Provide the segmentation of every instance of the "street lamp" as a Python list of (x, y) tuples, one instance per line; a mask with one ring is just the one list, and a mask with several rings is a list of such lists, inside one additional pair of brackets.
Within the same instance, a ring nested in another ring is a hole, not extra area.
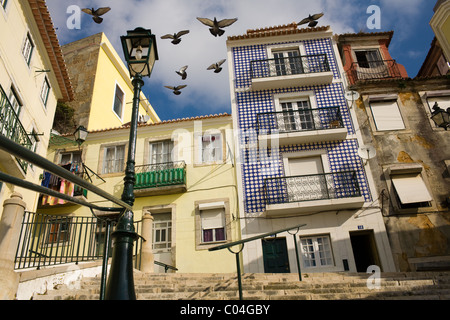
[[(124, 188), (121, 199), (132, 207), (134, 203), (135, 163), (136, 145), (140, 98), (141, 89), (144, 84), (142, 77), (146, 76), (150, 77), (155, 62), (158, 58), (156, 43), (156, 38), (149, 29), (137, 28), (135, 30), (127, 31), (127, 36), (121, 36), (121, 40), (125, 58), (127, 63), (134, 91), (130, 129), (128, 155), (125, 172), (124, 183)], [(120, 217), (116, 227), (116, 231), (111, 234), (114, 242), (110, 273), (107, 285), (106, 295), (106, 299), (111, 300), (135, 300), (136, 298), (134, 287), (132, 258), (133, 252), (133, 244), (138, 236), (134, 229), (133, 220), (133, 211), (126, 210)]]
[(448, 109), (446, 111), (442, 109), (439, 107), (437, 102), (436, 102), (433, 107), (433, 111), (431, 115), (431, 118), (435, 123), (438, 127), (443, 127), (446, 131), (450, 126), (450, 108), (446, 108)]
[(74, 132), (75, 140), (78, 144), (78, 145), (82, 146), (80, 145), (86, 140), (88, 133), (87, 129), (83, 126), (79, 126)]

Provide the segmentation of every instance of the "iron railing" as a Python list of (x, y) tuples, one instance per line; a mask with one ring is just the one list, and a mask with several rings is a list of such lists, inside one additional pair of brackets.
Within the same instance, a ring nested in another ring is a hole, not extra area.
[[(33, 144), (28, 134), (24, 128), (18, 116), (10, 102), (4, 90), (0, 84), (0, 134), (13, 141), (25, 147), (30, 150), (32, 150)], [(26, 173), (27, 171), (28, 163), (22, 159), (16, 158), (23, 171)]]
[(251, 78), (261, 78), (281, 76), (305, 74), (325, 72), (330, 72), (330, 67), (326, 54), (319, 54), (315, 55), (297, 56), (251, 61)]
[(352, 64), (348, 74), (350, 79), (349, 79), (351, 83), (355, 83), (360, 80), (370, 80), (392, 78), (401, 78), (401, 74), (398, 65), (395, 60), (379, 60), (375, 61), (361, 62), (356, 62)]
[[(25, 212), (22, 223), (19, 242), (16, 253), (15, 264), (15, 269), (33, 268), (70, 263), (75, 263), (99, 260), (103, 259), (103, 254), (105, 250), (105, 239), (111, 239), (106, 235), (106, 230), (113, 232), (117, 222), (113, 219), (93, 217), (62, 216)], [(134, 247), (134, 255), (135, 259), (134, 264), (137, 269), (140, 265), (140, 256), (139, 254), (142, 243), (142, 238), (140, 238)], [(134, 223), (137, 234), (140, 232), (141, 220)], [(109, 243), (107, 248), (111, 248), (111, 243)], [(113, 250), (107, 250), (111, 253)], [(107, 229), (108, 224), (111, 226)]]
[(316, 200), (334, 199), (356, 197), (362, 196), (355, 171), (345, 171), (343, 172), (329, 173), (310, 175), (284, 177), (266, 178), (264, 184), (264, 188), (266, 204), (278, 204)]
[(295, 110), (276, 112), (261, 113), (257, 115), (257, 128), (259, 134), (283, 133), (331, 129), (344, 127), (343, 121), (339, 107), (329, 107), (327, 108)]
[(135, 176), (136, 180), (134, 187), (134, 189), (141, 189), (184, 184), (186, 183), (186, 165), (184, 161), (180, 161), (176, 162), (171, 162), (156, 164), (150, 164), (138, 166), (135, 167), (136, 172)]

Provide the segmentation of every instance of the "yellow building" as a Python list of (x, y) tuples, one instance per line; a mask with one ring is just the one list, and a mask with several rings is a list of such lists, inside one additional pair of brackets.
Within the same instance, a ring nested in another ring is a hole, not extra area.
[[(131, 104), (133, 96), (133, 88), (128, 70), (104, 33), (99, 33), (67, 44), (62, 47), (64, 58), (68, 66), (69, 72), (75, 91), (75, 99), (66, 105), (73, 113), (73, 118), (68, 120), (65, 116), (66, 121), (58, 126), (57, 119), (55, 119), (56, 130), (61, 134), (74, 132), (76, 127), (83, 126), (90, 131), (121, 126), (131, 121)], [(143, 94), (141, 94), (140, 112), (141, 120), (152, 123), (159, 122), (159, 118)]]
[[(236, 272), (235, 257), (226, 250), (210, 252), (208, 248), (239, 239), (239, 217), (233, 152), (234, 148), (231, 116), (226, 114), (216, 115), (139, 125), (137, 141), (134, 221), (139, 223), (144, 215), (151, 216), (153, 220), (153, 248), (154, 260), (177, 268), (181, 273), (201, 273), (205, 272), (226, 273)], [(90, 131), (87, 139), (81, 146), (83, 164), (99, 175), (92, 175), (93, 184), (120, 199), (122, 193), (127, 144), (129, 137), (129, 127), (116, 127)], [(38, 213), (70, 217), (81, 216), (92, 216), (91, 211), (83, 206), (69, 203), (61, 204), (52, 204), (43, 197)], [(65, 160), (74, 159), (79, 150), (77, 146), (60, 144), (51, 147), (48, 154), (48, 159), (56, 163), (65, 164)], [(87, 191), (79, 195), (100, 206), (109, 206), (101, 198)], [(110, 212), (97, 212), (97, 217), (113, 217)], [(154, 272), (165, 272), (163, 267), (155, 265)], [(62, 228), (55, 223), (54, 230)]]
[[(73, 91), (61, 50), (45, 1), (37, 0), (1, 0), (0, 6), (0, 134), (45, 157), (47, 152), (57, 101), (70, 101), (73, 97)], [(42, 169), (18, 159), (5, 150), (0, 150), (0, 171), (12, 176), (34, 183), (39, 183), (39, 178), (42, 173)], [(20, 193), (27, 205), (26, 209), (32, 211), (36, 209), (38, 196), (35, 192), (14, 186), (0, 181), (0, 203), (9, 198), (14, 191)], [(4, 209), (0, 205), (0, 217)]]

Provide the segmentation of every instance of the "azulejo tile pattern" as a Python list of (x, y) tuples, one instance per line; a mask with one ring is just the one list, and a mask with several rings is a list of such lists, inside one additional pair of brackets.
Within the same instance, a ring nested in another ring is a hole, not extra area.
[[(330, 172), (355, 171), (357, 176), (360, 190), (366, 201), (372, 201), (361, 160), (357, 154), (358, 145), (356, 139), (349, 139), (341, 141), (328, 141), (317, 143), (281, 146), (277, 149), (261, 149), (256, 147), (258, 142), (257, 129), (257, 114), (275, 111), (274, 94), (312, 91), (316, 100), (317, 108), (339, 107), (341, 112), (344, 124), (350, 135), (355, 133), (346, 102), (339, 69), (333, 49), (331, 39), (324, 39), (309, 40), (301, 42), (307, 55), (326, 53), (335, 81), (328, 85), (315, 85), (292, 88), (257, 91), (251, 91), (250, 61), (268, 59), (266, 45), (257, 45), (234, 47), (232, 52), (235, 69), (235, 93), (238, 124), (241, 137), (240, 163), (242, 167), (244, 192), (243, 196), (246, 214), (263, 212), (265, 208), (264, 182), (266, 178), (279, 177), (284, 177), (283, 153), (316, 150), (326, 150)], [(296, 41), (295, 45), (301, 44)]]

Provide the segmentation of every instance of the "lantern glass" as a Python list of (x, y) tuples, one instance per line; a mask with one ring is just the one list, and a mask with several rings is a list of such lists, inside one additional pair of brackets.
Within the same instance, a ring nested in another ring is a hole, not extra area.
[(121, 37), (121, 40), (125, 57), (127, 62), (131, 77), (135, 77), (138, 73), (141, 76), (150, 76), (155, 62), (158, 58), (155, 35), (151, 34), (151, 30), (140, 28), (136, 28), (135, 30), (127, 31), (127, 35)]
[(82, 144), (87, 138), (88, 133), (87, 129), (83, 126), (79, 126), (74, 133), (75, 139), (78, 142), (76, 143)]

